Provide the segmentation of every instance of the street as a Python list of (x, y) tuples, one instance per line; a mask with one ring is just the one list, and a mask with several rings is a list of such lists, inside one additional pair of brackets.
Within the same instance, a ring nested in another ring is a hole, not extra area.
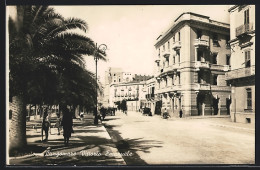
[(158, 116), (149, 117), (137, 112), (128, 112), (127, 116), (119, 111), (115, 117), (109, 117), (105, 123), (105, 125), (113, 141), (116, 142), (120, 150), (124, 151), (129, 150), (138, 155), (136, 158), (127, 157), (123, 157), (128, 165), (161, 164), (253, 164), (255, 156), (255, 138), (254, 127), (251, 125), (230, 122), (230, 118), (218, 118), (196, 119), (171, 119), (167, 120), (163, 119)]
[(123, 112), (116, 112), (116, 116), (107, 116), (104, 121), (97, 126), (93, 125), (93, 115), (85, 115), (85, 120), (74, 119), (74, 132), (71, 137), (69, 146), (64, 146), (63, 141), (63, 135), (58, 135), (57, 128), (52, 128), (48, 142), (41, 142), (40, 129), (33, 129), (32, 126), (40, 122), (32, 121), (27, 123), (27, 141), (28, 145), (35, 145), (51, 149), (44, 154), (36, 153), (32, 157), (18, 158), (11, 157), (10, 161), (10, 165), (103, 165), (155, 165), (198, 164), (253, 164), (255, 155), (254, 149), (255, 147), (254, 126), (247, 124), (242, 124), (230, 122), (230, 118), (205, 118), (201, 119), (191, 118), (171, 118), (167, 120), (163, 119), (159, 116), (144, 116), (138, 112), (128, 112), (126, 116)]

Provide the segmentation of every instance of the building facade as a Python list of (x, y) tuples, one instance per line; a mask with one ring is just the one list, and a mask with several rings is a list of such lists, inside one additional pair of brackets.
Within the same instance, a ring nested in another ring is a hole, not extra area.
[(166, 109), (173, 117), (178, 117), (181, 110), (185, 116), (206, 115), (224, 115), (229, 114), (230, 97), (231, 87), (226, 85), (225, 74), (230, 68), (230, 46), (228, 45), (229, 39), (229, 24), (224, 23), (212, 20), (209, 17), (193, 13), (188, 12), (180, 15), (175, 21), (173, 25), (167, 32), (159, 36), (155, 45), (157, 51), (157, 55), (155, 58), (156, 77), (155, 90), (155, 99), (162, 102), (161, 110)]
[(107, 107), (109, 106), (111, 102), (109, 101), (110, 99), (110, 86), (111, 84), (115, 84), (125, 82), (129, 82), (133, 80), (133, 76), (132, 73), (126, 72), (125, 72), (120, 68), (113, 67), (109, 67), (107, 71), (105, 73), (105, 78), (103, 102), (102, 101), (103, 106)]
[(226, 80), (232, 87), (232, 93), (231, 97), (232, 101), (231, 106), (231, 119), (236, 122), (251, 123), (255, 123), (255, 5), (232, 5), (229, 10), (230, 16), (230, 32), (231, 60), (231, 71), (226, 74)]
[(115, 84), (111, 84), (110, 87), (110, 101), (109, 106), (112, 107), (116, 107), (115, 103), (119, 101), (125, 100), (130, 101), (135, 101), (136, 104), (132, 108), (128, 107), (128, 110), (133, 111), (138, 111), (140, 108), (140, 103), (145, 100), (145, 94), (146, 92), (145, 83), (144, 81), (142, 82), (128, 82)]
[(152, 78), (146, 81), (146, 86), (147, 90), (145, 91), (147, 91), (145, 96), (146, 98), (146, 103), (145, 101), (144, 107), (147, 107), (151, 109), (152, 115), (155, 114), (156, 101), (155, 98), (155, 87), (156, 79), (154, 78)]

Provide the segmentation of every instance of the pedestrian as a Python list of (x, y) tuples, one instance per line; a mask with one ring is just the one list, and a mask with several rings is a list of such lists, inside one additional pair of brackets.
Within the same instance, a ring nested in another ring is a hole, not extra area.
[(45, 141), (48, 141), (48, 133), (50, 126), (50, 120), (48, 115), (47, 108), (44, 108), (43, 115), (42, 127), (41, 132), (42, 140), (43, 142), (43, 130), (45, 133)]
[(163, 113), (163, 117), (164, 119), (168, 119), (169, 117), (169, 115), (166, 108), (165, 108)]
[(62, 121), (60, 113), (57, 113), (57, 120), (55, 126), (56, 127), (58, 131), (58, 135), (60, 135), (61, 125), (61, 119)]
[(69, 139), (71, 136), (73, 123), (72, 114), (66, 106), (65, 106), (63, 107), (62, 108), (62, 113), (63, 115), (61, 124), (63, 127), (64, 145), (65, 144), (67, 146), (69, 142)]
[(180, 111), (180, 118), (182, 118), (183, 112), (181, 108)]

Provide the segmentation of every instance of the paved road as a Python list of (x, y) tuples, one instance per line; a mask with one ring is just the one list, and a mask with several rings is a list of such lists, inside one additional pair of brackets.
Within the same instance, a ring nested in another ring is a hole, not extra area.
[(176, 119), (166, 120), (162, 119), (158, 116), (148, 117), (150, 116), (142, 116), (141, 113), (135, 112), (128, 112), (127, 116), (121, 112), (117, 112), (116, 116), (111, 116), (107, 117), (107, 121), (103, 122), (111, 137), (120, 152), (132, 152), (134, 156), (122, 156), (128, 165), (162, 164), (254, 164), (255, 152), (255, 147), (254, 126), (246, 124), (241, 124), (230, 122), (229, 118), (193, 119)]

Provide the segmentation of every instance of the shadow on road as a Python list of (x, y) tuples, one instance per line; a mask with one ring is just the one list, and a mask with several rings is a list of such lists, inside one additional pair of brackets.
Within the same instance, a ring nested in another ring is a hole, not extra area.
[(123, 156), (124, 159), (127, 165), (147, 165), (147, 163), (136, 153), (140, 151), (141, 152), (149, 153), (150, 152), (149, 149), (152, 148), (156, 147), (158, 148), (162, 147), (162, 143), (163, 144), (161, 141), (149, 140), (144, 140), (143, 138), (129, 139), (128, 138), (124, 139), (120, 136), (121, 133), (113, 128), (118, 126), (104, 124), (104, 125), (108, 132), (112, 140), (116, 145), (116, 146), (120, 153), (125, 153), (129, 151), (133, 153), (133, 156)]

